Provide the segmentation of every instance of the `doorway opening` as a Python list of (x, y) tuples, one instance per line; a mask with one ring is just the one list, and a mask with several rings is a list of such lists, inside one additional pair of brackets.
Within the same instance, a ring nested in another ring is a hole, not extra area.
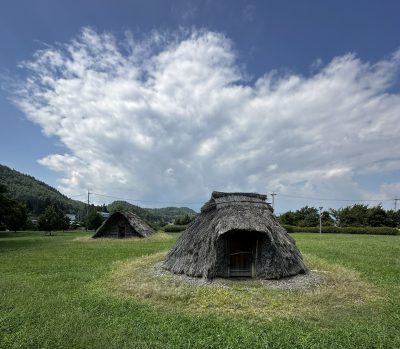
[(125, 238), (125, 226), (120, 226), (118, 232), (118, 238)]
[(237, 230), (229, 232), (226, 237), (227, 245), (227, 273), (228, 277), (254, 277), (256, 273), (256, 262), (258, 239), (258, 235), (253, 232)]

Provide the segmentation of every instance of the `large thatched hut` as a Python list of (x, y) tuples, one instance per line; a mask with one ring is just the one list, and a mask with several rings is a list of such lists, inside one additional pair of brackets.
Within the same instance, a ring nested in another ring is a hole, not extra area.
[(102, 237), (113, 238), (145, 237), (155, 233), (153, 229), (142, 220), (138, 216), (131, 212), (115, 212), (106, 219), (93, 236), (93, 238), (100, 238)]
[(205, 278), (222, 277), (256, 277), (268, 279), (277, 279), (303, 273), (307, 271), (300, 253), (295, 244), (294, 240), (279, 224), (270, 206), (266, 201), (267, 196), (254, 193), (233, 193), (213, 192), (210, 200), (202, 207), (200, 215), (188, 226), (168, 255), (163, 264), (164, 268), (176, 273)]

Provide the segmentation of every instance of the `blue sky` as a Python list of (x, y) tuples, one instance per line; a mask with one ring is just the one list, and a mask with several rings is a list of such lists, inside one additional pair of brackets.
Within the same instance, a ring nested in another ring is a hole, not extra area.
[[(0, 2), (0, 72), (2, 87), (0, 91), (0, 163), (32, 175), (58, 188), (68, 195), (81, 194), (87, 189), (111, 196), (155, 201), (147, 206), (159, 206), (158, 202), (204, 202), (212, 190), (277, 191), (277, 211), (308, 205), (339, 206), (344, 202), (294, 199), (284, 195), (339, 199), (388, 200), (400, 194), (400, 151), (396, 133), (399, 129), (399, 92), (400, 4), (394, 1), (120, 1), (13, 1)], [(106, 197), (93, 197), (100, 204)], [(43, 86), (44, 77), (53, 84)], [(70, 53), (85, 52), (84, 57)], [(382, 201), (390, 208), (391, 201)]]

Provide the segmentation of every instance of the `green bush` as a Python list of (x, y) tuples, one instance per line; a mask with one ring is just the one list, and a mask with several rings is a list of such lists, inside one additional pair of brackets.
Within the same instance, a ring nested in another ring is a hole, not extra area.
[[(381, 235), (400, 235), (400, 231), (396, 228), (388, 227), (344, 227), (326, 226), (322, 226), (322, 233), (350, 234), (358, 234)], [(302, 227), (287, 225), (282, 225), (287, 231), (289, 233), (319, 233), (319, 227)]]
[(165, 232), (180, 232), (185, 230), (186, 229), (186, 225), (168, 225), (162, 228)]

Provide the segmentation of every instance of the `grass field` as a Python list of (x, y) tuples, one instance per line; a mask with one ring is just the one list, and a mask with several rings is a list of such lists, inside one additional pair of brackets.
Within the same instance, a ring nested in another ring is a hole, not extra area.
[[(259, 314), (219, 311), (219, 303), (212, 302), (210, 311), (196, 311), (196, 304), (186, 307), (181, 298), (176, 304), (173, 296), (169, 305), (161, 305), (152, 301), (116, 293), (107, 286), (121, 266), (138, 261), (144, 256), (168, 250), (176, 239), (176, 235), (161, 235), (145, 240), (89, 240), (86, 233), (68, 232), (49, 236), (39, 233), (0, 233), (0, 348), (297, 348), (400, 348), (400, 236), (377, 236), (294, 234), (296, 241), (311, 267), (325, 267), (332, 271), (350, 273), (355, 281), (354, 285), (338, 276), (336, 294), (317, 289), (310, 291), (273, 291), (261, 294), (264, 307)], [(363, 302), (359, 304), (353, 298), (358, 291)], [(314, 311), (296, 311), (299, 306)], [(241, 291), (244, 303), (249, 295)]]

